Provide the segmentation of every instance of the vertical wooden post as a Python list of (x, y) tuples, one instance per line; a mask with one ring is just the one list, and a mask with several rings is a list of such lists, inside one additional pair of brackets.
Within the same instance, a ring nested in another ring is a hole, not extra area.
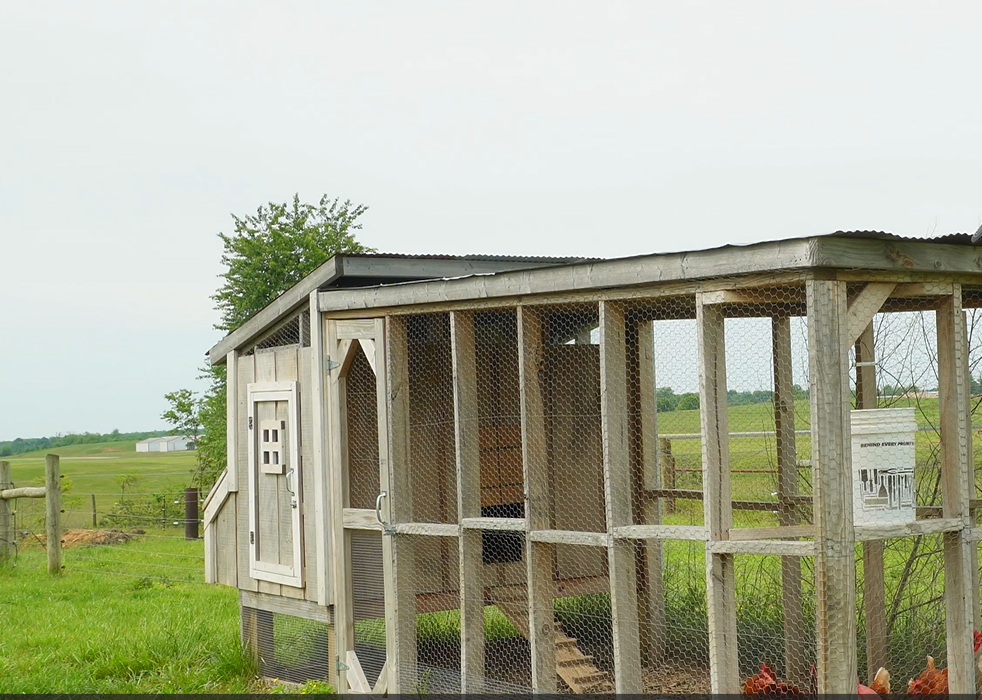
[[(779, 525), (790, 526), (801, 524), (799, 513), (792, 499), (797, 493), (797, 451), (796, 447), (791, 336), (791, 321), (788, 316), (772, 317), (772, 350), (774, 374), (775, 439), (777, 456), (778, 480)], [(809, 661), (807, 657), (807, 647), (800, 641), (807, 638), (801, 600), (801, 563), (799, 557), (781, 557), (785, 672), (791, 683), (804, 687), (808, 684)]]
[(199, 532), (198, 523), (199, 525), (198, 501), (199, 493), (197, 488), (187, 488), (184, 493), (185, 505), (185, 540), (197, 540)]
[[(379, 430), (382, 485), (389, 495), (384, 501), (388, 513), (386, 521), (390, 525), (413, 522), (413, 494), (411, 478), (409, 355), (409, 345), (406, 319), (401, 316), (376, 320), (376, 344), (379, 354), (376, 360), (379, 401)], [(390, 676), (388, 692), (394, 695), (401, 693), (409, 674), (415, 674), (417, 657), (415, 567), (412, 536), (384, 533), (383, 538), (384, 565), (383, 569), (386, 602), (387, 652)]]
[(48, 573), (52, 575), (60, 574), (62, 569), (61, 546), (61, 506), (60, 483), (60, 460), (57, 454), (47, 454), (45, 461), (46, 491), (46, 543), (48, 567)]
[(346, 657), (347, 652), (354, 649), (354, 626), (351, 606), (350, 581), (348, 574), (350, 558), (350, 544), (343, 526), (343, 509), (347, 506), (346, 459), (343, 435), (344, 395), (340, 374), (340, 366), (343, 361), (336, 325), (333, 321), (327, 323), (327, 339), (324, 357), (320, 361), (326, 364), (331, 361), (333, 370), (327, 375), (328, 442), (328, 473), (329, 535), (333, 552), (332, 571), (323, 573), (332, 576), (334, 591), (334, 619), (335, 657), (330, 662), (339, 662), (337, 676), (337, 688), (340, 693), (346, 693), (348, 686), (345, 668), (340, 664)]
[[(676, 481), (676, 461), (672, 451), (672, 446), (671, 441), (667, 438), (659, 438), (658, 445), (659, 445), (660, 463), (662, 482), (662, 488), (669, 489), (674, 489)], [(663, 510), (666, 514), (675, 512), (675, 498), (664, 498)]]
[[(544, 336), (541, 318), (536, 311), (520, 306), (517, 310), (522, 449), (525, 491), (525, 513), (529, 531), (549, 529), (551, 521), (547, 447), (545, 425), (545, 405), (540, 374), (544, 366)], [(527, 533), (526, 541), (527, 589), (533, 690), (538, 693), (557, 693), (554, 603), (554, 582), (552, 568), (555, 546), (547, 543), (533, 542)]]
[[(884, 561), (884, 543), (880, 541), (863, 542), (864, 598), (864, 613), (867, 645), (866, 652), (868, 674), (871, 679), (879, 668), (888, 666), (888, 639), (886, 617)], [(856, 409), (873, 409), (877, 407), (877, 396), (875, 362), (874, 330), (871, 322), (857, 341), (855, 347), (856, 367)]]
[(812, 462), (814, 473), (814, 519), (816, 527), (816, 589), (817, 601), (816, 620), (818, 693), (823, 694), (856, 694), (857, 668), (855, 561), (855, 536), (853, 519), (850, 432), (850, 403), (847, 330), (846, 325), (847, 291), (844, 281), (808, 280), (806, 286), (810, 383)]
[[(0, 497), (0, 565), (10, 559), (15, 552), (14, 543), (14, 529), (10, 501)], [(10, 465), (8, 461), (0, 461), (0, 491), (5, 489), (12, 488)]]
[[(311, 420), (312, 443), (311, 450), (314, 491), (313, 509), (317, 574), (316, 579), (316, 600), (323, 606), (334, 602), (330, 592), (329, 580), (332, 574), (333, 556), (332, 540), (330, 535), (331, 523), (329, 516), (330, 491), (329, 464), (329, 424), (327, 400), (328, 375), (327, 377), (324, 324), (318, 305), (318, 290), (310, 294), (311, 387), (309, 401)], [(234, 471), (230, 463), (229, 474)]]
[[(609, 533), (614, 527), (633, 525), (627, 382), (626, 328), (623, 307), (601, 300), (599, 313), (600, 327), (600, 354), (601, 422), (603, 453), (606, 524)], [(608, 546), (608, 562), (611, 596), (613, 654), (616, 694), (638, 694), (643, 692), (641, 672), (635, 549), (629, 543), (612, 541)]]
[[(480, 517), (481, 513), (479, 421), (476, 364), (476, 345), (473, 314), (469, 312), (452, 312), (450, 317), (453, 373), (455, 446), (458, 507), (458, 518)], [(482, 540), (480, 531), (463, 530), (459, 539), (459, 578), (461, 629), (461, 694), (482, 693), (485, 664)]]
[(97, 512), (96, 495), (91, 493), (91, 507), (92, 525), (93, 529), (97, 527)]
[[(697, 335), (699, 362), (700, 415), (701, 419), (703, 460), (704, 517), (711, 541), (727, 540), (732, 526), (732, 505), (731, 501), (724, 316), (721, 306), (704, 304), (701, 295), (697, 295)], [(712, 553), (707, 542), (706, 555), (710, 668), (712, 694), (738, 694), (740, 690), (737, 644), (734, 555)]]
[[(966, 433), (967, 444), (966, 449), (970, 498), (974, 496), (975, 488), (976, 470), (973, 443), (971, 377), (969, 362), (970, 356), (971, 338), (969, 332), (967, 313), (962, 310), (962, 335), (964, 342), (962, 355), (967, 428)], [(973, 575), (971, 589), (973, 596), (972, 606), (973, 612), (973, 630), (982, 630), (982, 608), (980, 604), (981, 591), (978, 551), (978, 543), (969, 546), (970, 567)], [(982, 667), (978, 662), (975, 666), (975, 685), (976, 689), (982, 689)], [(977, 526), (977, 513), (970, 511), (969, 520), (973, 528)]]
[[(663, 484), (660, 445), (669, 441), (658, 438), (655, 362), (654, 323), (650, 321), (641, 324), (638, 330), (638, 349), (641, 439), (643, 475), (643, 487), (645, 491), (661, 488)], [(666, 622), (663, 577), (663, 546), (661, 540), (654, 539), (645, 541), (645, 569), (647, 586), (643, 602), (644, 606), (643, 624), (640, 639), (643, 660), (650, 664), (661, 659), (665, 651)], [(661, 524), (664, 499), (644, 497), (643, 522), (647, 524)]]
[(975, 674), (972, 647), (972, 626), (976, 616), (973, 606), (975, 595), (971, 589), (973, 578), (971, 548), (978, 546), (964, 538), (970, 526), (970, 496), (974, 489), (974, 481), (970, 480), (968, 464), (968, 408), (966, 400), (964, 366), (965, 339), (961, 303), (961, 285), (955, 283), (952, 295), (943, 297), (936, 314), (937, 334), (943, 511), (944, 517), (960, 519), (964, 522), (965, 532), (945, 533), (944, 540), (946, 622), (949, 690), (953, 694), (969, 695), (975, 693)]

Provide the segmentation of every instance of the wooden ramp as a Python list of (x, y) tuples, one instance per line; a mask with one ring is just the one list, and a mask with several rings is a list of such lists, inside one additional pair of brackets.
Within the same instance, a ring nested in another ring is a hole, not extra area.
[[(577, 639), (567, 636), (558, 623), (554, 623), (556, 638), (556, 655), (557, 675), (577, 694), (595, 694), (614, 693), (615, 688), (609, 673), (600, 670), (593, 663), (593, 657), (582, 653), (577, 644)], [(513, 586), (489, 589), (489, 598), (525, 638), (529, 639), (529, 627), (528, 604), (523, 590)]]

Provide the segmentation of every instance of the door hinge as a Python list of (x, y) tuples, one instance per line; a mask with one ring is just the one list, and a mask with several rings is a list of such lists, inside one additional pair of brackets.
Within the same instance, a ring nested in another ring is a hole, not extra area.
[(339, 659), (337, 659), (336, 664), (336, 670), (339, 671), (345, 671), (350, 670), (348, 666), (343, 662)]
[(341, 366), (339, 363), (332, 361), (331, 356), (325, 356), (325, 371), (329, 373)]
[(253, 417), (249, 415), (248, 420), (248, 429), (251, 430), (253, 429)]
[(250, 544), (255, 544), (255, 542), (254, 531), (251, 531), (250, 534)]

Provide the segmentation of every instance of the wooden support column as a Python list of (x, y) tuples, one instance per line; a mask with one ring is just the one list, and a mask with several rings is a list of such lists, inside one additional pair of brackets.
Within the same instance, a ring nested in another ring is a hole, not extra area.
[[(799, 511), (792, 501), (798, 492), (797, 483), (797, 457), (794, 416), (793, 370), (791, 344), (791, 321), (788, 316), (772, 318), (772, 348), (774, 375), (775, 430), (778, 476), (779, 524), (783, 527), (800, 525)], [(785, 672), (791, 683), (803, 687), (808, 686), (809, 663), (806, 646), (801, 641), (807, 638), (801, 600), (801, 563), (799, 557), (781, 557)]]
[(972, 649), (972, 633), (976, 612), (973, 608), (976, 595), (971, 589), (973, 578), (971, 548), (978, 546), (964, 536), (971, 524), (969, 502), (975, 484), (969, 478), (968, 437), (968, 410), (965, 387), (968, 378), (964, 376), (966, 343), (961, 305), (961, 286), (955, 283), (952, 295), (943, 297), (936, 313), (937, 332), (943, 511), (943, 517), (963, 520), (965, 531), (944, 534), (946, 628), (947, 636), (949, 693), (966, 695), (975, 693), (975, 673)]
[[(413, 493), (411, 480), (409, 354), (406, 317), (389, 317), (376, 320), (376, 347), (385, 346), (376, 357), (378, 397), (381, 485), (388, 495), (383, 501), (386, 522), (389, 526), (413, 522)], [(383, 533), (383, 569), (386, 603), (387, 659), (389, 676), (388, 693), (395, 695), (403, 692), (403, 681), (416, 672), (416, 592), (414, 586), (415, 570), (412, 535), (396, 535), (389, 530)]]
[[(970, 354), (971, 342), (967, 314), (963, 309), (962, 314), (962, 331), (964, 342), (962, 357), (963, 361), (963, 370), (967, 427), (966, 434), (967, 444), (966, 449), (970, 498), (974, 500), (976, 489), (975, 485), (976, 473), (973, 443), (972, 414), (973, 408), (971, 389)], [(973, 612), (973, 630), (982, 630), (982, 602), (979, 598), (982, 594), (980, 578), (978, 550), (978, 543), (974, 543), (970, 548), (970, 565), (973, 576), (971, 589), (973, 596), (972, 608)], [(982, 689), (982, 665), (976, 663), (975, 668), (975, 689)], [(970, 516), (969, 520), (973, 528), (977, 526), (978, 519), (976, 513), (970, 511)]]
[[(458, 513), (460, 519), (481, 517), (479, 422), (474, 321), (473, 312), (452, 312), (450, 316), (453, 372), (455, 444)], [(459, 541), (459, 579), (461, 627), (461, 694), (482, 693), (485, 669), (482, 533), (477, 530), (462, 529)]]
[(810, 386), (812, 459), (814, 474), (814, 518), (816, 530), (816, 587), (817, 601), (816, 620), (818, 693), (823, 694), (855, 694), (857, 673), (855, 558), (855, 536), (853, 520), (850, 432), (850, 402), (847, 327), (846, 322), (847, 296), (845, 282), (810, 280), (806, 282)]
[[(316, 580), (317, 584), (315, 600), (325, 606), (334, 603), (329, 584), (333, 562), (330, 532), (329, 505), (328, 444), (328, 410), (326, 401), (328, 377), (326, 368), (324, 323), (317, 305), (317, 291), (310, 294), (311, 373), (310, 402), (312, 440), (311, 450), (314, 493), (312, 514), (315, 524)], [(305, 564), (310, 567), (311, 562)]]
[(738, 663), (737, 644), (734, 554), (713, 553), (711, 546), (713, 542), (728, 539), (732, 521), (730, 477), (724, 316), (722, 306), (704, 304), (702, 295), (697, 295), (697, 339), (699, 354), (699, 381), (703, 460), (704, 518), (709, 535), (706, 552), (710, 670), (712, 694), (737, 694), (741, 691)]
[[(643, 485), (645, 491), (663, 488), (657, 422), (657, 412), (654, 333), (654, 322), (648, 321), (640, 324), (638, 331), (638, 344), (641, 443), (642, 451)], [(662, 540), (650, 539), (644, 542), (646, 577), (647, 586), (639, 603), (643, 608), (642, 620), (643, 625), (640, 637), (643, 661), (650, 663), (657, 662), (665, 655), (666, 627), (663, 576), (663, 551)], [(661, 498), (644, 498), (643, 524), (652, 525), (661, 524), (662, 512)]]
[[(888, 666), (888, 639), (886, 615), (884, 560), (884, 541), (877, 540), (863, 543), (864, 595), (864, 613), (867, 645), (866, 652), (868, 675), (870, 681), (879, 668)], [(874, 329), (871, 321), (860, 336), (855, 345), (856, 371), (856, 409), (875, 409), (877, 405)]]
[[(9, 500), (0, 498), (0, 564), (6, 563), (15, 553), (12, 511)], [(10, 462), (0, 460), (0, 491), (12, 488), (13, 484), (11, 478)]]
[[(619, 527), (633, 525), (627, 382), (626, 330), (623, 307), (601, 300), (599, 309), (600, 353), (601, 423), (604, 470), (605, 510), (608, 533)], [(612, 539), (608, 547), (608, 562), (611, 598), (615, 691), (619, 694), (635, 694), (643, 692), (640, 656), (635, 548), (631, 545)]]
[[(349, 542), (344, 530), (343, 512), (348, 504), (345, 443), (343, 427), (344, 403), (344, 391), (341, 382), (341, 364), (345, 359), (346, 352), (340, 347), (335, 323), (331, 322), (327, 324), (327, 339), (326, 352), (321, 361), (330, 366), (327, 382), (327, 394), (329, 449), (328, 475), (329, 533), (333, 554), (333, 568), (331, 572), (334, 588), (334, 617), (335, 657), (330, 663), (343, 661), (354, 647), (354, 626), (351, 607), (352, 593), (350, 578), (347, 574), (351, 555)], [(346, 693), (348, 687), (346, 670), (340, 664), (336, 675), (339, 693)]]
[(62, 569), (61, 538), (61, 524), (60, 459), (58, 455), (48, 454), (45, 461), (46, 491), (46, 542), (48, 569), (48, 573), (52, 575), (60, 574)]
[(556, 693), (557, 687), (554, 606), (555, 587), (552, 570), (555, 548), (553, 544), (533, 541), (529, 535), (533, 531), (550, 529), (550, 490), (543, 390), (540, 374), (544, 367), (545, 339), (540, 315), (534, 310), (521, 306), (517, 309), (521, 424), (527, 530), (526, 537), (527, 590), (533, 690), (538, 693)]

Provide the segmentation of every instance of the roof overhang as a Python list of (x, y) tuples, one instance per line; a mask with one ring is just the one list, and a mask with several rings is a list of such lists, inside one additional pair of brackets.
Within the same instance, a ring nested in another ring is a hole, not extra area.
[(504, 272), (493, 275), (429, 281), (364, 289), (342, 289), (318, 293), (318, 310), (322, 312), (375, 309), (592, 290), (648, 285), (656, 283), (795, 271), (826, 269), (959, 274), (982, 276), (982, 249), (968, 246), (959, 239), (954, 243), (939, 243), (924, 239), (905, 239), (887, 234), (858, 232), (717, 248), (693, 252), (649, 255), (564, 265), (532, 270)]
[(375, 254), (339, 254), (329, 259), (227, 336), (208, 351), (211, 365), (223, 364), (229, 351), (249, 345), (287, 317), (309, 304), (311, 292), (336, 287), (354, 288), (403, 283), (417, 280), (490, 274), (508, 270), (521, 270), (566, 263), (580, 259), (572, 258), (532, 258), (493, 256), (418, 256)]

